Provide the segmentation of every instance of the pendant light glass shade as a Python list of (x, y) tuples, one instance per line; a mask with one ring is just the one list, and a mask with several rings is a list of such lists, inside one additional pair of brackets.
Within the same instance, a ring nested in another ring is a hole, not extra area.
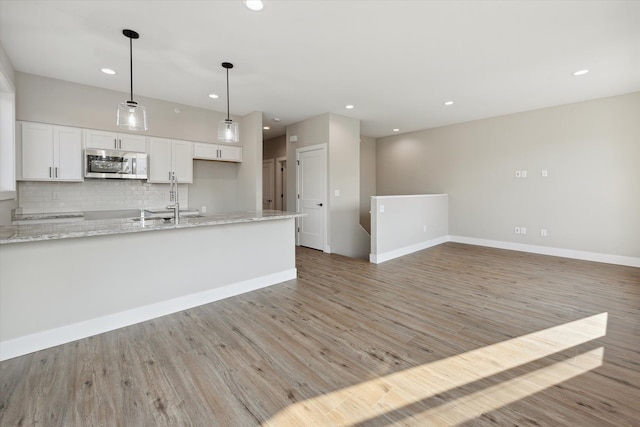
[(229, 119), (226, 119), (218, 123), (218, 141), (226, 143), (239, 143), (239, 135), (238, 124)]
[(226, 69), (227, 73), (227, 118), (221, 121), (218, 126), (218, 142), (229, 143), (239, 143), (239, 131), (238, 124), (230, 119), (229, 108), (229, 69), (233, 68), (233, 64), (227, 62), (223, 62), (222, 67)]
[(146, 111), (145, 107), (131, 101), (126, 101), (118, 105), (117, 116), (117, 126), (122, 129), (137, 131), (143, 131), (147, 130), (146, 119)]
[(147, 131), (146, 111), (145, 107), (136, 103), (133, 99), (133, 70), (132, 47), (132, 39), (139, 39), (139, 34), (133, 30), (125, 29), (122, 34), (130, 40), (130, 84), (131, 96), (130, 100), (123, 102), (118, 105), (117, 116), (117, 127), (122, 129), (136, 131)]

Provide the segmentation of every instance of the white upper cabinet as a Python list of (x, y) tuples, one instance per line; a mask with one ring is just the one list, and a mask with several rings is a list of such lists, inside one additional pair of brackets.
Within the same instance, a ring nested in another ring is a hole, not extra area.
[(48, 181), (83, 181), (82, 134), (81, 129), (75, 128), (36, 123), (22, 122), (21, 127), (21, 180)]
[(189, 141), (182, 141), (172, 140), (172, 159), (173, 169), (179, 182), (186, 183), (193, 183), (193, 143)]
[(242, 146), (224, 145), (220, 145), (205, 143), (194, 143), (194, 159), (211, 160), (237, 162), (242, 162)]
[(168, 183), (171, 173), (174, 172), (179, 183), (193, 183), (193, 143), (189, 141), (174, 140), (161, 138), (149, 138), (149, 139), (149, 151), (148, 156), (149, 168), (148, 181), (154, 183)]
[(121, 150), (137, 152), (146, 152), (146, 141), (147, 137), (143, 135), (138, 135), (122, 133), (118, 133), (103, 131), (88, 129), (85, 130), (85, 148)]

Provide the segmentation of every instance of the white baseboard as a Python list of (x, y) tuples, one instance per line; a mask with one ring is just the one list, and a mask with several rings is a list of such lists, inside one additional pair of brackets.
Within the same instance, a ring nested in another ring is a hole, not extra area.
[(422, 250), (444, 243), (448, 241), (448, 236), (444, 236), (415, 244), (397, 249), (387, 252), (379, 254), (370, 254), (369, 257), (371, 263), (377, 264), (412, 253)]
[(616, 255), (590, 252), (559, 248), (516, 243), (474, 238), (459, 236), (448, 236), (448, 241), (459, 243), (518, 251), (546, 255), (590, 261), (634, 267), (640, 267), (640, 258)]
[(369, 255), (370, 262), (377, 264), (434, 246), (447, 242), (452, 242), (524, 252), (597, 262), (613, 264), (634, 267), (640, 267), (640, 258), (608, 254), (590, 252), (559, 248), (491, 240), (449, 235), (427, 241), (393, 250), (385, 253)]
[(234, 296), (297, 278), (297, 269), (288, 270), (189, 295), (89, 320), (21, 337), (0, 342), (0, 360), (5, 360), (99, 334), (188, 309)]

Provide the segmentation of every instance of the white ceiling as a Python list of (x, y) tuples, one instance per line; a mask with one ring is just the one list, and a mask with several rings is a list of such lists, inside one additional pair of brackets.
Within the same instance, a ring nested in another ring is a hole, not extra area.
[[(264, 113), (264, 123), (272, 126), (265, 139), (284, 133), (284, 126), (316, 115), (329, 112), (361, 119), (361, 133), (374, 138), (393, 134), (393, 127), (405, 132), (640, 90), (640, 1), (312, 1), (286, 1), (266, 0), (263, 12), (248, 11), (240, 0), (216, 1), (0, 0), (0, 40), (18, 71), (121, 91), (129, 92), (129, 44), (121, 29), (130, 28), (141, 34), (133, 43), (134, 67), (134, 94), (173, 102), (182, 107), (192, 106), (226, 112), (225, 71), (220, 64), (226, 60), (236, 65), (230, 72), (231, 114), (241, 116), (256, 110)], [(586, 76), (574, 77), (571, 72), (585, 68), (592, 70)], [(100, 72), (103, 67), (111, 67), (119, 73), (111, 77)], [(206, 95), (216, 91), (221, 97), (215, 101)], [(452, 107), (442, 106), (448, 100), (456, 101)], [(351, 111), (344, 108), (348, 103), (356, 106)], [(281, 118), (279, 126), (271, 120)]]

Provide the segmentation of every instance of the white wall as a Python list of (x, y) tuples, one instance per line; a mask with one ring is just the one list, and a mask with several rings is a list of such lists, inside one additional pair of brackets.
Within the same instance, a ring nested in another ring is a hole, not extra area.
[[(640, 93), (624, 95), (493, 118), (377, 139), (377, 191), (381, 195), (435, 193), (449, 193), (450, 235), (468, 238), (531, 245), (640, 258), (640, 119)], [(515, 226), (527, 227), (527, 235), (514, 235)], [(527, 178), (515, 178), (516, 170), (527, 170)], [(541, 228), (548, 229), (548, 237), (540, 237)], [(548, 170), (548, 177), (541, 177), (541, 170)]]
[(382, 196), (372, 197), (370, 205), (371, 213), (371, 247), (370, 262), (379, 263), (430, 247), (448, 241), (449, 234), (448, 219), (448, 195), (444, 194), (428, 195)]

